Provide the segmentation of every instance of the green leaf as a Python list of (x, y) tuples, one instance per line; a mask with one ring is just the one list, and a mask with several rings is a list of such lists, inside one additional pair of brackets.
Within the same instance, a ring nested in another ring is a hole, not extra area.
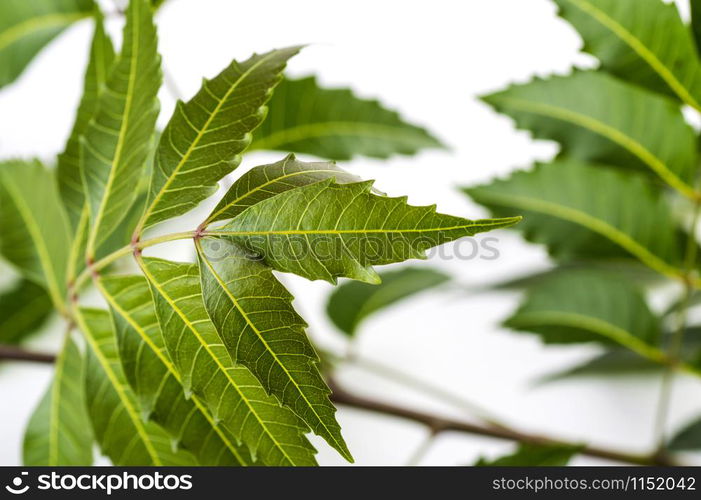
[(412, 155), (425, 148), (443, 148), (442, 144), (424, 129), (407, 123), (394, 111), (384, 108), (378, 101), (362, 99), (355, 96), (350, 89), (328, 89), (320, 87), (313, 76), (296, 80), (286, 79), (281, 82), (269, 104), (270, 111), (268, 117), (254, 135), (251, 149), (299, 152), (336, 160), (347, 160), (357, 155), (381, 158), (387, 158), (394, 154)]
[(515, 330), (537, 333), (545, 343), (564, 343), (597, 342), (622, 346), (654, 361), (663, 361), (664, 355), (656, 346), (660, 337), (660, 320), (650, 310), (640, 290), (618, 277), (586, 271), (578, 271), (558, 276), (528, 291), (525, 301), (513, 315), (504, 322), (505, 326)]
[(63, 347), (56, 360), (54, 377), (47, 391), (30, 419), (24, 438), (23, 455), (24, 464), (30, 466), (92, 466), (93, 456), (93, 437), (90, 431), (90, 421), (87, 412), (84, 389), (84, 361), (78, 348), (68, 334)]
[(186, 394), (193, 394), (202, 399), (216, 420), (237, 438), (247, 445), (254, 458), (267, 465), (316, 465), (315, 451), (304, 435), (309, 429), (300, 419), (270, 396), (246, 367), (233, 363), (208, 316), (203, 303), (199, 272), (196, 265), (176, 263), (154, 258), (143, 258), (139, 261), (151, 285), (156, 305), (156, 311), (166, 347), (175, 368), (180, 375)]
[(65, 277), (65, 266), (68, 259), (70, 231), (68, 222), (61, 204), (58, 191), (53, 173), (46, 169), (37, 161), (28, 162), (11, 160), (0, 164), (0, 253), (19, 270), (22, 275), (46, 288), (57, 308), (63, 307), (66, 292)]
[(603, 69), (619, 77), (659, 92), (675, 95), (681, 101), (697, 109), (701, 109), (701, 67), (690, 31), (681, 20), (678, 10), (673, 3), (667, 4), (659, 0), (554, 0), (560, 8), (560, 15), (577, 29), (584, 41), (584, 50), (599, 58)]
[(572, 367), (552, 373), (547, 374), (536, 381), (540, 384), (553, 382), (576, 377), (604, 377), (607, 382), (614, 376), (637, 375), (660, 372), (666, 367), (629, 350), (620, 348), (609, 350), (582, 363)]
[(677, 432), (670, 440), (666, 448), (673, 451), (697, 451), (701, 449), (701, 419), (698, 419), (691, 422)]
[(697, 50), (697, 53), (701, 52), (701, 0), (690, 0), (691, 20), (691, 26), (694, 39)]
[(330, 391), (318, 370), (319, 358), (305, 334), (306, 324), (291, 305), (293, 297), (274, 276), (271, 269), (259, 261), (250, 259), (241, 248), (229, 242), (206, 238), (197, 242), (203, 296), (205, 307), (232, 360), (245, 366), (255, 375), (267, 392), (275, 396), (307, 423), (316, 434), (322, 437), (347, 460), (353, 460), (342, 436), (340, 427), (335, 418), (335, 408), (329, 400)]
[(566, 466), (572, 458), (582, 450), (583, 446), (578, 446), (555, 444), (550, 445), (546, 444), (537, 444), (522, 443), (513, 454), (490, 460), (484, 458), (480, 458), (475, 465), (482, 466)]
[[(577, 72), (569, 76), (554, 76), (544, 80), (538, 79), (526, 84), (512, 86), (506, 90), (484, 97), (485, 101), (497, 110), (514, 118), (518, 127), (532, 131), (536, 138), (554, 140), (562, 144), (564, 154), (573, 158), (621, 166), (648, 168), (667, 184), (687, 195), (693, 195), (692, 182), (696, 166), (695, 135), (690, 126), (686, 124), (679, 108), (673, 102), (599, 72)], [(659, 134), (658, 130), (665, 130), (665, 134)], [(644, 124), (656, 124), (652, 128)]]
[(599, 166), (592, 166), (561, 160), (549, 164), (537, 165), (533, 170), (516, 172), (508, 179), (494, 181), (490, 184), (465, 189), (466, 193), (477, 202), (489, 208), (495, 215), (502, 216), (524, 213), (524, 221), (518, 227), (529, 241), (546, 244), (551, 254), (559, 260), (620, 257), (629, 254), (664, 275), (678, 276), (680, 272), (675, 266), (681, 266), (683, 261), (683, 237), (675, 228), (675, 221), (665, 199), (642, 177)]
[[(545, 375), (539, 379), (537, 383), (547, 383), (564, 379), (578, 377), (606, 377), (647, 374), (664, 371), (665, 366), (645, 358), (634, 352), (621, 348), (613, 348), (582, 363), (567, 369)], [(698, 354), (701, 347), (701, 327), (688, 327), (685, 332), (681, 352), (681, 359), (688, 362), (692, 362)], [(662, 350), (667, 350), (671, 347), (673, 332), (664, 332)]]
[(65, 29), (73, 23), (90, 15), (95, 8), (92, 0), (3, 0), (0, 4), (0, 88), (13, 82), (24, 70), (40, 50)]
[(24, 279), (20, 279), (9, 289), (0, 294), (0, 344), (17, 344), (41, 328), (53, 311), (53, 307), (50, 297), (43, 288), (31, 281)]
[(519, 221), (519, 217), (475, 221), (437, 213), (434, 206), (418, 207), (408, 205), (405, 198), (391, 198), (372, 194), (372, 182), (365, 182), (339, 185), (329, 180), (291, 190), (253, 205), (222, 227), (207, 233), (213, 235), (222, 236), (256, 254), (260, 255), (266, 264), (279, 271), (291, 272), (310, 279), (322, 279), (334, 283), (339, 275), (376, 284), (379, 280), (371, 265), (388, 264), (414, 258), (425, 258), (424, 252), (432, 247), (481, 232), (511, 225)]
[(251, 465), (252, 461), (246, 447), (237, 443), (216, 421), (204, 402), (196, 394), (186, 399), (179, 375), (167, 353), (156, 315), (148, 283), (142, 276), (113, 276), (101, 278), (98, 285), (111, 307), (121, 361), (126, 377), (135, 393), (144, 417), (154, 421), (169, 432), (175, 444), (191, 451), (198, 459), (198, 464), (216, 466)]
[(356, 281), (347, 282), (336, 288), (330, 297), (327, 306), (327, 314), (336, 326), (343, 332), (350, 336), (354, 335), (360, 323), (373, 314), (398, 302), (417, 294), (445, 283), (450, 280), (449, 276), (441, 272), (425, 268), (406, 267), (397, 271), (386, 272), (380, 275), (382, 283), (378, 285), (373, 285)]
[(269, 198), (298, 187), (304, 186), (332, 178), (339, 183), (348, 183), (361, 181), (358, 177), (348, 173), (331, 162), (306, 162), (298, 161), (292, 153), (284, 159), (276, 163), (254, 167), (236, 181), (227, 192), (204, 223), (205, 226), (210, 223), (235, 217), (249, 207)]
[(90, 51), (88, 66), (84, 78), (83, 93), (72, 130), (63, 153), (58, 156), (57, 175), (60, 192), (67, 213), (73, 229), (78, 226), (83, 210), (86, 209), (80, 165), (80, 136), (87, 131), (89, 122), (97, 109), (100, 89), (104, 86), (115, 56), (111, 40), (104, 30), (103, 19), (98, 15), (95, 20), (95, 28)]
[(97, 309), (81, 309), (76, 312), (76, 320), (87, 341), (86, 383), (85, 387), (88, 409), (95, 437), (103, 453), (111, 459), (114, 465), (123, 466), (189, 466), (196, 465), (196, 458), (183, 449), (174, 450), (170, 436), (159, 426), (152, 422), (144, 422), (135, 396), (128, 385), (121, 366), (109, 312)]
[(280, 80), (287, 61), (299, 51), (299, 46), (252, 56), (241, 64), (235, 61), (212, 80), (205, 80), (199, 92), (188, 103), (178, 102), (174, 113), (160, 138), (151, 184), (148, 206), (138, 227), (137, 232), (165, 220), (184, 214), (214, 193), (217, 188), (217, 181), (235, 169), (241, 161), (241, 154), (251, 142), (251, 133), (264, 119), (266, 112), (265, 104), (269, 99), (273, 89)]
[(157, 52), (157, 36), (150, 5), (147, 0), (131, 0), (126, 15), (122, 49), (107, 79), (104, 91), (100, 93), (95, 114), (81, 138), (82, 170), (81, 174), (90, 210), (91, 223), (87, 246), (88, 257), (94, 257), (99, 246), (116, 227), (134, 201), (137, 193), (135, 189), (144, 170), (159, 109), (157, 94), (161, 82), (160, 57)]
[(554, 267), (541, 271), (532, 272), (487, 285), (485, 290), (521, 290), (542, 282), (562, 273), (574, 270), (589, 269), (619, 275), (624, 279), (641, 286), (654, 286), (665, 282), (665, 278), (658, 273), (631, 258), (613, 258), (608, 260), (604, 259), (598, 260), (585, 260), (560, 263)]
[[(134, 229), (144, 210), (147, 197), (147, 183), (142, 182), (135, 188), (136, 198), (122, 219), (111, 233), (101, 244), (96, 253), (95, 260), (98, 260), (123, 247), (131, 242)], [(86, 265), (85, 255), (88, 235), (88, 215), (86, 206), (79, 222), (71, 249), (71, 255), (67, 274), (70, 280), (74, 279), (78, 273), (84, 269)]]

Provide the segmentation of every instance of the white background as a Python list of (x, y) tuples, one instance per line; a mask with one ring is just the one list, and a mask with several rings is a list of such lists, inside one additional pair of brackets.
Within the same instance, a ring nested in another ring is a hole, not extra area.
[[(316, 74), (326, 86), (350, 86), (361, 96), (379, 98), (385, 105), (399, 110), (406, 119), (426, 126), (451, 148), (383, 162), (361, 158), (343, 165), (363, 177), (377, 179), (377, 186), (392, 195), (408, 195), (412, 204), (438, 203), (439, 211), (476, 218), (487, 214), (457, 191), (457, 187), (479, 183), (553, 155), (554, 144), (533, 142), (526, 133), (515, 131), (510, 120), (494, 113), (475, 97), (540, 74), (567, 73), (571, 65), (591, 66), (594, 61), (578, 52), (580, 43), (575, 32), (555, 15), (555, 8), (548, 0), (382, 1), (333, 2), (304, 0), (243, 2), (220, 0), (169, 0), (157, 16), (164, 66), (185, 98), (197, 91), (202, 76), (213, 76), (234, 58), (245, 59), (252, 52), (301, 43), (311, 43), (289, 66), (289, 75)], [(419, 296), (370, 320), (363, 327), (355, 347), (360, 354), (428, 380), (481, 405), (521, 429), (645, 453), (653, 444), (654, 411), (659, 389), (659, 378), (580, 379), (546, 385), (534, 384), (540, 376), (583, 360), (598, 352), (594, 346), (546, 348), (534, 337), (505, 331), (497, 325), (518, 304), (518, 294), (470, 294), (456, 287)], [(86, 21), (73, 27), (39, 55), (18, 82), (0, 92), (0, 158), (37, 156), (51, 162), (64, 145), (79, 97), (91, 27)], [(427, 433), (421, 425), (341, 407), (337, 415), (358, 464), (406, 464)], [(51, 367), (17, 363), (0, 365), (0, 464), (19, 464), (23, 427), (50, 378)], [(420, 264), (440, 267), (455, 275), (461, 286), (468, 288), (549, 265), (543, 248), (522, 243), (516, 234), (498, 231), (500, 259), (451, 260), (438, 257)], [(343, 368), (339, 379), (348, 389), (421, 409), (469, 419), (467, 414), (352, 367)], [(331, 285), (286, 277), (297, 298), (295, 304), (310, 323), (310, 333), (322, 347), (343, 350), (344, 339), (325, 318), (324, 307)], [(470, 464), (481, 455), (494, 456), (514, 448), (511, 443), (467, 435), (445, 434), (436, 440), (421, 459), (420, 464)], [(671, 427), (677, 427), (701, 413), (700, 385), (695, 381), (681, 380), (674, 394)], [(56, 322), (32, 345), (47, 350), (56, 349), (60, 325)], [(315, 437), (321, 464), (342, 464), (342, 458)], [(282, 157), (280, 153), (248, 155), (235, 175), (254, 165)], [(185, 242), (163, 250), (183, 260), (192, 254)], [(163, 90), (161, 124), (169, 117), (175, 100)], [(108, 27), (117, 40), (120, 35), (121, 20), (111, 17)], [(162, 230), (193, 227), (193, 216)], [(604, 463), (583, 457), (575, 459), (576, 464)]]

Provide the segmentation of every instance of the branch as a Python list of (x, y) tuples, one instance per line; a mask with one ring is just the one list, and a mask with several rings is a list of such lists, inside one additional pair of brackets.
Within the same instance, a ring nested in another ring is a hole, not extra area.
[[(394, 416), (423, 424), (429, 428), (432, 433), (437, 433), (451, 431), (486, 436), (537, 445), (557, 445), (576, 446), (580, 443), (572, 443), (554, 439), (545, 436), (520, 432), (513, 429), (500, 427), (480, 425), (434, 415), (351, 394), (337, 385), (333, 380), (329, 378), (328, 383), (332, 390), (331, 400), (335, 403), (346, 406)], [(666, 455), (638, 455), (590, 446), (586, 446), (579, 453), (587, 456), (605, 459), (617, 462), (639, 465), (671, 466), (675, 463)]]
[(99, 260), (89, 265), (75, 280), (69, 287), (71, 296), (75, 296), (80, 289), (82, 285), (102, 269), (123, 257), (131, 254), (135, 251), (140, 250), (163, 243), (177, 240), (188, 239), (192, 239), (196, 234), (195, 230), (185, 232), (172, 233), (142, 241), (135, 241), (111, 253)]
[(45, 363), (53, 363), (55, 360), (55, 356), (51, 354), (40, 353), (27, 351), (13, 346), (4, 345), (0, 345), (0, 361), (5, 360), (27, 361)]
[[(337, 385), (333, 379), (329, 379), (328, 383), (332, 390), (331, 400), (337, 404), (397, 417), (423, 424), (428, 427), (433, 435), (443, 432), (459, 432), (496, 438), (537, 445), (557, 445), (576, 446), (580, 443), (572, 443), (540, 435), (520, 432), (511, 428), (474, 424), (406, 408), (352, 394)], [(637, 455), (614, 450), (590, 446), (586, 446), (579, 453), (583, 455), (624, 463), (639, 465), (671, 466), (676, 465), (670, 457), (664, 454), (646, 455)], [(0, 360), (14, 360), (47, 363), (52, 363), (56, 360), (54, 355), (27, 351), (12, 346), (0, 345)]]

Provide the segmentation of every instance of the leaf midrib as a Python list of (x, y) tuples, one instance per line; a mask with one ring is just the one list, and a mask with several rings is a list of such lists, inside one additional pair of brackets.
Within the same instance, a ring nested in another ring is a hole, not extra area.
[(529, 210), (556, 217), (581, 225), (607, 238), (620, 246), (635, 256), (642, 262), (652, 269), (666, 276), (679, 277), (680, 271), (662, 260), (628, 235), (606, 222), (580, 210), (544, 200), (510, 194), (480, 193), (479, 197), (502, 206), (508, 206), (520, 209)]
[(669, 68), (638, 38), (605, 12), (589, 2), (585, 0), (566, 0), (584, 12), (588, 14), (602, 25), (608, 28), (653, 68), (653, 69), (685, 103), (700, 111), (701, 106)]
[[(133, 48), (130, 66), (128, 84), (124, 108), (125, 111), (123, 120), (120, 127), (119, 135), (108, 179), (100, 201), (98, 212), (95, 218), (87, 245), (87, 250), (89, 257), (93, 257), (96, 250), (95, 246), (95, 242), (101, 229), (101, 223), (107, 203), (110, 197), (112, 185), (116, 176), (116, 172), (121, 162), (122, 151), (126, 135), (130, 120), (132, 102), (134, 95), (134, 89), (136, 77), (136, 66), (140, 59), (140, 52), (137, 48), (139, 44), (140, 34), (140, 21), (139, 17), (141, 13), (135, 11), (140, 8), (139, 1), (133, 1), (134, 17), (135, 21), (132, 27), (132, 36), (131, 43)], [(109, 88), (105, 85), (104, 92), (108, 92)]]
[(52, 383), (51, 392), (51, 398), (49, 426), (49, 439), (48, 462), (48, 466), (58, 466), (58, 453), (59, 413), (61, 393), (61, 381), (65, 366), (66, 351), (70, 340), (70, 330), (64, 338), (63, 346), (56, 360), (56, 367)]
[(246, 193), (229, 202), (219, 210), (210, 215), (205, 222), (205, 225), (212, 221), (221, 214), (241, 201), (251, 196), (256, 192), (261, 190), (266, 187), (284, 180), (290, 178), (300, 175), (304, 175), (316, 173), (334, 173), (343, 174), (337, 170), (327, 169), (320, 169), (318, 170), (302, 170), (271, 179), (262, 184), (259, 185), (252, 189), (249, 189)]
[(407, 130), (401, 126), (396, 126), (366, 122), (324, 121), (319, 121), (312, 123), (293, 126), (253, 141), (249, 148), (251, 150), (275, 149), (289, 143), (301, 141), (311, 138), (340, 135), (354, 135), (376, 139), (378, 134), (399, 141), (403, 140), (420, 138), (428, 143), (437, 143), (418, 130)]
[(642, 144), (619, 130), (589, 116), (563, 107), (512, 97), (500, 96), (493, 98), (493, 102), (498, 102), (522, 111), (537, 114), (575, 124), (600, 135), (619, 145), (637, 157), (648, 166), (666, 183), (686, 196), (692, 198), (696, 196), (694, 189), (680, 178), (659, 158), (650, 151)]
[(39, 16), (28, 19), (8, 29), (0, 34), (0, 52), (23, 37), (29, 35), (34, 32), (54, 27), (68, 26), (73, 22), (80, 20), (89, 16), (89, 13), (76, 12), (72, 13), (56, 13)]
[(547, 310), (542, 310), (531, 312), (521, 312), (516, 314), (511, 325), (516, 328), (549, 324), (583, 329), (607, 338), (650, 360), (660, 363), (665, 363), (669, 360), (664, 352), (648, 344), (625, 329), (601, 319), (578, 313)]
[(250, 412), (259, 423), (261, 427), (292, 466), (294, 462), (282, 445), (269, 430), (265, 422), (261, 420), (259, 416), (250, 403), (247, 397), (241, 391), (237, 383), (231, 378), (227, 369), (221, 363), (218, 356), (213, 353), (210, 345), (206, 343), (192, 323), (167, 293), (149, 270), (140, 255), (137, 259), (140, 266), (151, 284), (158, 289), (160, 294), (168, 303), (195, 336), (210, 356), (215, 362), (219, 369), (226, 377), (234, 389), (239, 395), (244, 403), (248, 408)]
[(49, 250), (46, 245), (48, 243), (41, 237), (42, 233), (41, 227), (33, 216), (33, 212), (27, 205), (23, 196), (16, 191), (16, 186), (11, 182), (6, 181), (10, 178), (6, 176), (5, 186), (26, 225), (27, 229), (31, 236), (38, 254), (41, 266), (44, 272), (52, 301), (60, 311), (64, 311), (64, 303), (59, 289), (58, 278), (57, 274), (50, 256)]
[[(116, 309), (129, 323), (134, 328), (142, 339), (158, 357), (178, 383), (182, 384), (180, 376), (171, 362), (153, 342), (140, 325), (135, 321), (131, 315), (118, 304), (114, 298), (104, 287), (101, 279), (96, 281), (98, 287), (110, 305)], [(224, 435), (219, 427), (214, 421), (197, 395), (192, 394), (192, 399), (199, 410), (207, 420), (242, 466), (246, 466), (246, 461), (240, 455), (227, 436)]]
[(475, 221), (469, 224), (442, 227), (428, 228), (400, 229), (332, 229), (324, 230), (320, 229), (304, 230), (277, 230), (243, 231), (209, 230), (203, 233), (203, 236), (247, 236), (270, 235), (305, 235), (328, 234), (341, 234), (408, 233), (418, 233), (447, 231), (465, 229), (469, 229), (476, 227), (504, 226), (510, 223), (520, 221), (520, 216), (493, 220), (486, 220), (485, 222)]
[(214, 119), (220, 111), (223, 104), (229, 97), (248, 76), (260, 66), (276, 55), (274, 52), (263, 57), (244, 72), (241, 75), (218, 102), (215, 108), (207, 119), (204, 125), (199, 129), (195, 139), (194, 139), (181, 159), (175, 167), (143, 215), (137, 227), (137, 233), (141, 232), (151, 215), (154, 209), (160, 201), (170, 185), (177, 176), (180, 170), (185, 164)]
[(84, 336), (90, 344), (93, 352), (94, 352), (123, 405), (143, 442), (155, 466), (161, 466), (163, 465), (144, 427), (141, 419), (136, 410), (131, 403), (116, 375), (113, 371), (110, 362), (101, 350), (99, 345), (88, 328), (82, 315), (79, 310), (76, 310), (75, 317), (85, 335)]
[(326, 431), (327, 435), (336, 443), (336, 447), (346, 459), (345, 446), (337, 441), (332, 431), (328, 427), (306, 396), (297, 382), (267, 343), (262, 334), (251, 320), (246, 312), (241, 306), (238, 301), (228, 289), (226, 285), (218, 274), (213, 268), (206, 258), (201, 246), (200, 240), (196, 240), (196, 245), (199, 251), (202, 256), (202, 260), (218, 283), (220, 287), (229, 298), (233, 304), (263, 344), (266, 351), (272, 355), (277, 365), (282, 368), (288, 379), (294, 386), (299, 394), (303, 399), (307, 407), (311, 409), (317, 420), (323, 427)]

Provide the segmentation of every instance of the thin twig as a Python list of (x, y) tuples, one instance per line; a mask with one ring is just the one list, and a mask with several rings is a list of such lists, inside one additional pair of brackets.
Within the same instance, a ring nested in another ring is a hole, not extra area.
[(420, 464), (425, 457), (428, 452), (433, 444), (436, 438), (440, 432), (432, 429), (430, 429), (428, 433), (422, 440), (412, 454), (410, 458), (407, 462), (407, 466), (416, 466)]
[[(491, 437), (536, 445), (554, 445), (577, 446), (581, 443), (572, 443), (536, 434), (525, 433), (515, 430), (475, 424), (434, 415), (419, 411), (398, 406), (352, 394), (341, 388), (331, 379), (328, 383), (332, 389), (332, 401), (340, 405), (366, 410), (386, 415), (390, 415), (423, 424), (436, 433), (452, 431)], [(579, 453), (583, 455), (629, 464), (640, 465), (672, 466), (676, 464), (666, 454), (639, 455), (586, 445)]]
[(14, 346), (4, 345), (0, 345), (0, 361), (5, 360), (26, 361), (44, 363), (53, 363), (55, 360), (55, 355), (51, 354), (34, 352), (28, 351)]
[[(333, 379), (329, 379), (329, 385), (332, 390), (331, 400), (340, 405), (361, 409), (414, 421), (427, 426), (433, 436), (437, 435), (442, 432), (459, 432), (539, 445), (557, 445), (574, 446), (580, 444), (563, 441), (540, 435), (521, 432), (510, 428), (474, 424), (402, 407), (352, 394), (338, 386)], [(586, 446), (581, 450), (580, 454), (627, 464), (669, 466), (676, 465), (672, 459), (662, 452), (651, 455), (643, 455), (627, 453), (609, 449), (590, 446)], [(16, 347), (0, 345), (0, 360), (5, 359), (46, 363), (51, 363), (55, 361), (55, 355), (30, 352)]]
[(165, 87), (176, 101), (181, 101), (183, 98), (183, 94), (171, 73), (163, 65), (162, 67), (163, 79)]
[(494, 427), (508, 428), (508, 425), (491, 411), (478, 404), (437, 385), (404, 372), (382, 363), (365, 358), (351, 352), (345, 357), (338, 357), (336, 361), (345, 362), (381, 377), (428, 396), (436, 400), (465, 411), (473, 416)]

